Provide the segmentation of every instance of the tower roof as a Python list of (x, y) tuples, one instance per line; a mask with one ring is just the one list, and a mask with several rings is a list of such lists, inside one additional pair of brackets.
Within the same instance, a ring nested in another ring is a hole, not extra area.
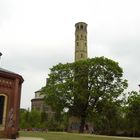
[(80, 24), (84, 24), (87, 25), (87, 23), (83, 22), (79, 22), (74, 25), (76, 26)]

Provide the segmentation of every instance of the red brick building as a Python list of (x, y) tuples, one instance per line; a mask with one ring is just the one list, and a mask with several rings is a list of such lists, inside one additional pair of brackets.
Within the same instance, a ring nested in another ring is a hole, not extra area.
[(0, 68), (0, 138), (9, 138), (13, 139), (17, 137), (18, 135), (18, 130), (19, 126), (18, 125), (19, 117), (20, 101), (21, 93), (21, 89), (23, 81), (23, 80), (22, 76), (19, 75), (10, 71), (6, 70), (2, 68)]

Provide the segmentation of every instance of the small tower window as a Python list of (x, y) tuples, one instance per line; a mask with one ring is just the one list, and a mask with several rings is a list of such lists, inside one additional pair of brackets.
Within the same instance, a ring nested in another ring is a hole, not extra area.
[(79, 26), (77, 26), (77, 31), (79, 28)]
[(76, 43), (78, 47), (79, 45), (78, 41), (77, 43)]
[(86, 41), (86, 37), (85, 35), (85, 39)]
[(79, 40), (79, 36), (77, 34), (77, 40)]
[(81, 24), (80, 29), (83, 29), (83, 25), (82, 26)]
[(83, 54), (81, 52), (81, 58), (83, 58)]
[(83, 35), (81, 35), (81, 39), (83, 39)]
[(86, 48), (87, 44), (85, 41), (85, 46)]

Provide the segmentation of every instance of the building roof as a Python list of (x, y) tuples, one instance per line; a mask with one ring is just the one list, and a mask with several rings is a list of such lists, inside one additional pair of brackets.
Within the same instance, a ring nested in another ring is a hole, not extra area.
[(39, 101), (43, 101), (44, 103), (44, 98), (34, 98), (30, 100), (32, 101), (30, 102)]
[(17, 74), (13, 72), (2, 68), (0, 68), (0, 71), (7, 72), (8, 73), (15, 74)]
[(16, 77), (20, 79), (22, 83), (24, 81), (21, 75), (18, 74), (13, 72), (0, 67), (0, 75), (5, 75), (7, 77), (12, 77), (10, 78), (14, 77), (12, 78)]
[(35, 91), (35, 93), (42, 92), (42, 89), (38, 89), (40, 90)]

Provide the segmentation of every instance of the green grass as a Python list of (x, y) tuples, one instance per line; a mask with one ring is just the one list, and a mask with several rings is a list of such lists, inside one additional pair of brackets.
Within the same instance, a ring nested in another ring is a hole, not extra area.
[(24, 131), (20, 132), (20, 136), (25, 137), (35, 137), (44, 138), (44, 140), (133, 140), (133, 137), (132, 139), (128, 138), (130, 139), (126, 138), (125, 139), (123, 138), (116, 137), (118, 138), (112, 137), (106, 137), (93, 135), (87, 134), (78, 134), (72, 133), (56, 132), (47, 132), (49, 133), (41, 132), (22, 132)]

